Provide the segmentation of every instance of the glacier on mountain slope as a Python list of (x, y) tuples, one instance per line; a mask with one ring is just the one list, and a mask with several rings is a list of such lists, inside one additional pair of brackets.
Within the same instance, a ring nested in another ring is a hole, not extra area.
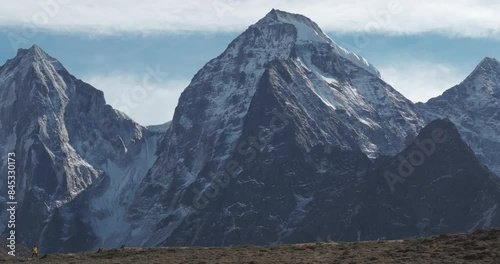
[(118, 165), (110, 160), (101, 168), (109, 177), (109, 181), (103, 194), (92, 199), (89, 206), (89, 209), (92, 216), (89, 220), (94, 231), (98, 236), (100, 240), (99, 245), (103, 247), (112, 247), (127, 243), (127, 238), (123, 236), (126, 230), (130, 230), (130, 225), (127, 221), (126, 212), (132, 198), (129, 194), (134, 193), (144, 176), (156, 160), (157, 142), (158, 138), (154, 137), (146, 138), (145, 142), (141, 147), (141, 151), (133, 157), (131, 162), (125, 167)]

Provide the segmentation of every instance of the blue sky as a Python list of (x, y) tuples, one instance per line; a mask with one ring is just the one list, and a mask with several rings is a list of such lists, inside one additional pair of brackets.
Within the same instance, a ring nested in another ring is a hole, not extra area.
[[(439, 94), (464, 79), (485, 56), (500, 58), (500, 21), (492, 10), (500, 10), (500, 5), (493, 1), (448, 1), (448, 7), (424, 1), (418, 7), (409, 1), (312, 1), (306, 5), (298, 1), (276, 1), (273, 5), (264, 1), (194, 1), (184, 5), (173, 1), (146, 1), (148, 5), (135, 4), (127, 6), (127, 1), (98, 1), (48, 0), (35, 1), (19, 0), (16, 5), (10, 3), (0, 10), (0, 64), (13, 57), (18, 47), (26, 48), (36, 43), (54, 57), (61, 61), (72, 74), (104, 91), (108, 103), (125, 112), (143, 125), (162, 123), (171, 119), (180, 94), (195, 73), (207, 62), (221, 53), (236, 36), (267, 13), (273, 7), (306, 15), (315, 21), (338, 44), (364, 57), (378, 68), (384, 79), (412, 101), (424, 101)], [(139, 94), (133, 104), (124, 104), (123, 96), (133, 97), (134, 93)], [(142, 80), (152, 72), (158, 73), (146, 84)], [(142, 91), (138, 89), (146, 85), (148, 89)], [(26, 4), (29, 8), (21, 8), (22, 2)]]

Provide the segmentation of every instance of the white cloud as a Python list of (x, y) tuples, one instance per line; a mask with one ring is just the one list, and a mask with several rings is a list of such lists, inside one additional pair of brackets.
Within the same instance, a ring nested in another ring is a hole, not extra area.
[(425, 61), (413, 60), (415, 61), (405, 61), (404, 63), (390, 62), (391, 65), (379, 67), (383, 79), (406, 97), (414, 102), (425, 102), (429, 99), (440, 95), (446, 90), (460, 83), (466, 76), (453, 66)]
[(180, 95), (184, 89), (189, 84), (189, 80), (170, 80), (166, 79), (159, 82), (149, 81), (144, 83), (144, 76), (115, 72), (104, 75), (89, 75), (81, 79), (99, 89), (103, 91), (106, 99), (106, 102), (115, 108), (125, 113), (142, 125), (154, 125), (164, 123), (172, 119)]
[(46, 29), (59, 31), (84, 32), (95, 34), (111, 34), (133, 32), (139, 33), (201, 31), (241, 31), (258, 20), (273, 8), (291, 12), (304, 14), (314, 20), (326, 31), (347, 32), (376, 32), (394, 34), (437, 32), (453, 35), (475, 37), (498, 37), (500, 33), (500, 17), (498, 13), (500, 2), (492, 0), (444, 0), (440, 1), (380, 0), (312, 0), (307, 2), (295, 0), (252, 0), (195, 0), (185, 1), (163, 0), (110, 0), (104, 1), (88, 0), (17, 0), (15, 1), (4, 1), (0, 10), (0, 27), (16, 27), (21, 26), (25, 29), (12, 31), (28, 38), (33, 32), (33, 24), (36, 29)]

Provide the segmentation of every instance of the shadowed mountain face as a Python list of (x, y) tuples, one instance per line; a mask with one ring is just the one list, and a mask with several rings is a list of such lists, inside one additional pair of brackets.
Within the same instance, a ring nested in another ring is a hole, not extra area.
[[(282, 93), (289, 92), (285, 81), (278, 77), (276, 70), (284, 66), (278, 63), (276, 67), (265, 72), (258, 87), (244, 122), (244, 130), (238, 144), (238, 149), (232, 154), (224, 171), (217, 171), (215, 166), (209, 163), (202, 173), (210, 176), (211, 186), (204, 189), (202, 178), (187, 187), (189, 191), (181, 202), (193, 210), (162, 244), (171, 245), (211, 245), (260, 244), (281, 243), (302, 224), (302, 219), (310, 213), (305, 209), (319, 190), (330, 193), (332, 201), (358, 184), (364, 171), (371, 166), (370, 160), (359, 149), (355, 150), (343, 149), (339, 147), (328, 149), (323, 146), (317, 146), (307, 149), (298, 142), (305, 140), (304, 129), (311, 129), (305, 120), (299, 120), (296, 112), (288, 109), (289, 103), (297, 103), (290, 100), (282, 101)], [(340, 217), (345, 212), (336, 209)]]
[(364, 190), (365, 195), (359, 197), (362, 201), (359, 209), (360, 213), (357, 217), (361, 239), (416, 237), (445, 233), (454, 233), (500, 225), (500, 180), (478, 160), (473, 152), (463, 141), (454, 125), (448, 120), (436, 120), (427, 125), (413, 142), (402, 152), (395, 157), (378, 161), (373, 172), (369, 173)]
[(344, 190), (340, 198), (334, 198), (330, 193), (323, 191), (316, 192), (313, 199), (304, 209), (308, 214), (285, 242), (299, 242), (325, 239), (348, 241), (407, 238), (408, 237), (422, 237), (445, 233), (454, 233), (500, 225), (500, 180), (478, 161), (471, 149), (464, 143), (453, 124), (447, 120), (437, 120), (430, 123), (405, 150), (393, 157), (386, 156), (379, 158), (358, 184), (349, 190)]
[[(496, 60), (485, 60), (461, 86), (468, 88), (447, 92), (434, 103), (417, 107), (382, 80), (375, 67), (362, 58), (342, 48), (324, 34), (316, 24), (304, 16), (273, 10), (235, 39), (221, 55), (207, 63), (195, 76), (180, 98), (173, 121), (160, 126), (144, 128), (105, 103), (102, 92), (70, 75), (59, 62), (35, 46), (28, 50), (19, 50), (18, 55), (0, 68), (0, 132), (0, 155), (14, 151), (18, 160), (18, 193), (20, 224), (18, 242), (31, 244), (37, 242), (43, 252), (92, 250), (100, 247), (178, 245), (200, 245), (271, 244), (315, 241), (319, 239), (357, 240), (424, 236), (446, 232), (461, 232), (477, 228), (499, 226), (499, 182), (490, 171), (479, 162), (449, 120), (436, 120), (424, 128), (426, 118), (430, 120), (445, 114), (433, 109), (448, 100), (459, 103), (470, 115), (466, 120), (485, 119), (483, 115), (472, 115), (484, 107), (493, 118), (480, 124), (488, 127), (483, 134), (470, 123), (459, 123), (458, 131), (469, 142), (482, 142), (484, 152), (498, 136), (493, 133), (494, 109), (489, 107), (497, 97)], [(0, 182), (1, 195), (6, 193), (5, 182)], [(485, 94), (484, 101), (477, 99), (481, 92)]]

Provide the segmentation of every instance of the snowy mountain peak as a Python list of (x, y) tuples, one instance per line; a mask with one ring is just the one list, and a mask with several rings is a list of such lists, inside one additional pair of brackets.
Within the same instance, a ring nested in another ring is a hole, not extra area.
[[(162, 136), (164, 132), (151, 132), (138, 124), (125, 115), (106, 104), (103, 92), (78, 79), (67, 71), (59, 61), (49, 55), (38, 46), (34, 46), (28, 49), (20, 49), (15, 57), (7, 61), (0, 69), (0, 135), (0, 155), (5, 156), (10, 152), (15, 151), (16, 157), (23, 162), (16, 167), (19, 183), (16, 187), (16, 196), (21, 208), (17, 211), (22, 219), (27, 219), (19, 233), (20, 241), (39, 242), (43, 245), (43, 252), (55, 252), (65, 248), (87, 250), (94, 245), (108, 244), (115, 236), (116, 232), (121, 233), (126, 219), (120, 216), (126, 209), (130, 194), (152, 165), (156, 157), (157, 140)], [(53, 226), (70, 226), (60, 230), (58, 238), (50, 237), (53, 233), (42, 230), (53, 230)], [(6, 181), (0, 181), (0, 193), (7, 193)], [(67, 242), (71, 240), (88, 242), (77, 246)], [(6, 164), (0, 164), (0, 171), (7, 171)], [(78, 223), (73, 222), (74, 216), (83, 221)], [(0, 218), (5, 220), (5, 213), (0, 212)], [(75, 238), (82, 234), (81, 240)], [(0, 232), (4, 232), (1, 225)]]
[(25, 78), (30, 70), (30, 69), (34, 69), (39, 77), (49, 76), (50, 77), (55, 76), (56, 73), (61, 73), (66, 74), (67, 72), (63, 65), (56, 59), (52, 57), (41, 48), (37, 45), (33, 45), (30, 49), (18, 49), (16, 56), (12, 59), (8, 60), (0, 69), (0, 80), (1, 78), (2, 72), (11, 73), (17, 72), (21, 73)]
[(468, 88), (468, 93), (474, 93), (479, 92), (479, 93), (500, 91), (500, 62), (494, 58), (487, 57), (482, 60), (470, 75), (463, 81), (464, 87)]
[(474, 75), (478, 73), (492, 74), (500, 72), (500, 62), (494, 58), (489, 57), (485, 57), (478, 65), (472, 73), (471, 75)]
[(331, 39), (326, 36), (316, 23), (311, 20), (303, 15), (294, 14), (274, 9), (266, 15), (262, 20), (257, 23), (257, 25), (262, 24), (276, 23), (293, 24), (297, 31), (297, 42), (317, 42), (330, 43)]
[(290, 13), (276, 9), (272, 9), (265, 17), (258, 22), (255, 26), (260, 27), (264, 27), (269, 25), (282, 24), (290, 24), (294, 26), (296, 30), (296, 36), (295, 41), (298, 45), (302, 44), (313, 43), (327, 44), (340, 56), (351, 61), (356, 65), (366, 70), (377, 77), (381, 77), (380, 72), (364, 58), (354, 53), (347, 50), (336, 43), (324, 33), (316, 23), (303, 15)]
[(45, 52), (42, 48), (35, 44), (31, 48), (27, 49), (18, 49), (17, 54), (17, 56), (20, 56), (25, 58), (40, 59), (46, 59), (48, 58), (53, 59), (52, 57)]
[(491, 57), (486, 57), (480, 62), (480, 66), (482, 64), (495, 64), (496, 66), (500, 66), (500, 62), (495, 58)]

